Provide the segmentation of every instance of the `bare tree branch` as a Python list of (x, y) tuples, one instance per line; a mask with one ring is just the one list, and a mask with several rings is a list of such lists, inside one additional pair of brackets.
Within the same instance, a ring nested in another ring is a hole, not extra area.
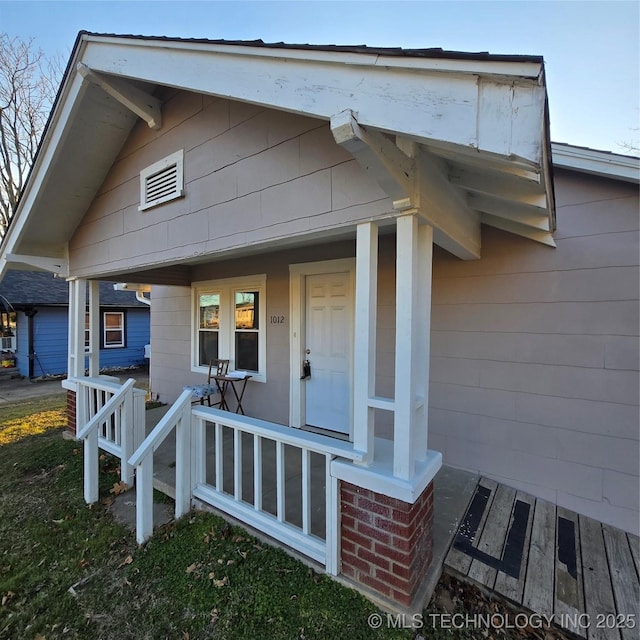
[(4, 235), (16, 209), (18, 201), (37, 151), (39, 142), (48, 118), (62, 74), (63, 64), (59, 55), (50, 60), (46, 59), (42, 50), (34, 47), (33, 39), (25, 41), (17, 37), (12, 38), (5, 33), (0, 33), (0, 236)]

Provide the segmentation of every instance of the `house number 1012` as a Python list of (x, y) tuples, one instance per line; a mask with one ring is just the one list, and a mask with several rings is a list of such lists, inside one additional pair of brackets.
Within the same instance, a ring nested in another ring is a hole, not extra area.
[(285, 316), (283, 315), (271, 315), (270, 318), (270, 323), (273, 324), (284, 324), (285, 322)]

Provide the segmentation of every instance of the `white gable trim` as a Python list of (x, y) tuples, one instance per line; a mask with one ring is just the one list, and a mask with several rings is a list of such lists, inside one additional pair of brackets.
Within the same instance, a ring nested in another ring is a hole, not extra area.
[(584, 173), (636, 183), (640, 183), (640, 158), (573, 146), (560, 143), (552, 143), (553, 166), (560, 168), (575, 170)]
[[(530, 64), (527, 75), (504, 78), (490, 61), (474, 62), (474, 72), (461, 72), (456, 64), (448, 67), (442, 59), (439, 69), (424, 68), (422, 58), (412, 58), (410, 64), (402, 64), (399, 58), (394, 65), (382, 65), (379, 56), (360, 54), (321, 55), (316, 51), (211, 45), (205, 44), (86, 36), (87, 42), (82, 62), (96, 72), (242, 101), (328, 120), (335, 114), (351, 108), (361, 125), (410, 137), (418, 141), (466, 147), (520, 160), (537, 167), (542, 163), (541, 137), (546, 93), (540, 64)], [(503, 63), (498, 68), (501, 72), (510, 64), (524, 72), (519, 63)], [(507, 119), (518, 125), (504, 126)]]

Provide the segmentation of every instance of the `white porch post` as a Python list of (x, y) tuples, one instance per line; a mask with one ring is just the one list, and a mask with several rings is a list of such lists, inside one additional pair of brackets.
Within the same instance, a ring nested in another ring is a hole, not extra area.
[[(98, 377), (100, 367), (99, 363), (100, 357), (100, 322), (99, 307), (100, 303), (99, 296), (99, 281), (89, 281), (89, 325), (90, 329), (89, 358), (89, 377)], [(83, 317), (82, 330), (81, 332), (84, 336), (84, 319)]]
[(429, 347), (431, 290), (431, 264), (433, 231), (429, 226), (418, 227), (418, 214), (412, 213), (397, 218), (396, 300), (395, 412), (394, 419), (394, 457), (393, 462), (394, 476), (408, 480), (414, 475), (415, 460), (425, 460), (427, 443)]
[(418, 358), (416, 362), (416, 389), (418, 396), (418, 403), (416, 411), (414, 442), (415, 461), (423, 461), (426, 457), (428, 442), (428, 419), (431, 319), (433, 244), (433, 229), (430, 225), (424, 224), (418, 227), (418, 262), (417, 283), (418, 287), (415, 313), (416, 323), (415, 327)]
[(377, 302), (378, 227), (374, 223), (368, 222), (357, 225), (356, 257), (355, 327), (354, 362), (354, 448), (366, 453), (361, 464), (370, 465), (374, 455), (374, 408), (369, 404), (375, 393)]
[(68, 318), (69, 322), (68, 345), (68, 377), (80, 377), (84, 376), (85, 370), (85, 343), (84, 339), (85, 333), (86, 293), (86, 279), (73, 279), (69, 281), (69, 307)]

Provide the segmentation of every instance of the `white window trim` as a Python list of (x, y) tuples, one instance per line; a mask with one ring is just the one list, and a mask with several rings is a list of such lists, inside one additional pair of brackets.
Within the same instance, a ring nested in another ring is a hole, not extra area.
[[(125, 327), (125, 313), (122, 311), (104, 311), (102, 316), (103, 324), (103, 348), (108, 349), (123, 348), (126, 346)], [(118, 314), (121, 318), (121, 325), (119, 329), (121, 332), (121, 342), (117, 344), (107, 344), (107, 331), (112, 331), (115, 329), (108, 328), (106, 319), (108, 314)]]
[(266, 361), (266, 274), (260, 274), (249, 276), (196, 282), (192, 283), (191, 346), (191, 372), (208, 374), (208, 366), (199, 365), (198, 359), (199, 337), (199, 294), (204, 293), (220, 293), (220, 325), (218, 331), (218, 358), (230, 360), (229, 371), (235, 370), (235, 325), (234, 318), (235, 300), (234, 292), (242, 290), (254, 290), (260, 292), (259, 315), (258, 348), (258, 359), (259, 373), (252, 373), (252, 381), (267, 382)]
[[(184, 194), (184, 150), (180, 149), (159, 161), (140, 171), (140, 204), (138, 208), (139, 211), (144, 211), (169, 201), (182, 197)], [(176, 190), (162, 197), (148, 201), (146, 199), (146, 182), (149, 177), (166, 169), (172, 165), (176, 165)]]

